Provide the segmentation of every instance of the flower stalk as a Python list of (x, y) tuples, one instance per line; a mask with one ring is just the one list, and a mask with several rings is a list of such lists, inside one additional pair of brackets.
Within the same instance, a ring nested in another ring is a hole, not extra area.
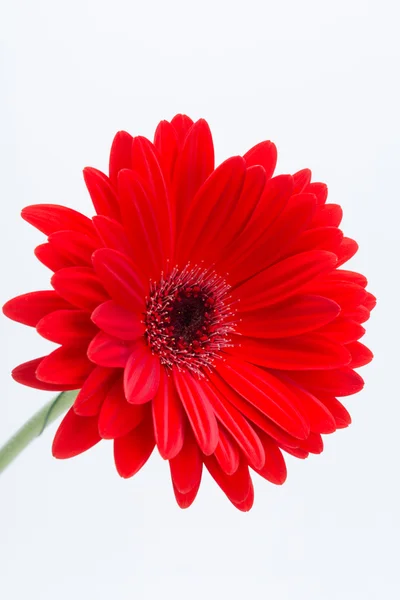
[(78, 393), (78, 390), (73, 390), (60, 393), (43, 407), (16, 432), (0, 450), (0, 473), (2, 473), (7, 467), (34, 439), (42, 434), (46, 427), (67, 411), (72, 405)]

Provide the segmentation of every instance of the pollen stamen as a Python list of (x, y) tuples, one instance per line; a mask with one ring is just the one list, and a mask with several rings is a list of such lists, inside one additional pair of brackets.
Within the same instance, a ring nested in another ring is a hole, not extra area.
[(150, 282), (150, 294), (146, 301), (146, 310), (145, 320), (147, 341), (153, 353), (159, 355), (161, 363), (170, 369), (174, 364), (181, 370), (187, 369), (201, 376), (204, 368), (210, 369), (216, 358), (221, 358), (222, 349), (231, 345), (229, 335), (235, 331), (235, 315), (229, 294), (230, 285), (213, 270), (187, 264), (181, 271), (176, 265), (168, 275), (162, 272), (159, 283)]

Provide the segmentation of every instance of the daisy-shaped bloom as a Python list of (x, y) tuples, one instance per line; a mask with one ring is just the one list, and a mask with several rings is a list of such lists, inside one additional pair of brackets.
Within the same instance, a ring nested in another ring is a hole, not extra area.
[(52, 290), (31, 292), (8, 301), (3, 310), (8, 317), (35, 328), (59, 347), (49, 354), (18, 366), (12, 374), (19, 383), (45, 390), (80, 390), (75, 402), (63, 420), (54, 438), (53, 453), (56, 458), (69, 458), (87, 450), (103, 439), (113, 439), (116, 469), (122, 477), (131, 477), (145, 464), (155, 448), (169, 464), (175, 496), (180, 507), (188, 507), (197, 495), (204, 466), (233, 504), (244, 512), (252, 507), (254, 492), (249, 468), (274, 484), (282, 484), (287, 476), (283, 452), (300, 458), (323, 451), (322, 436), (350, 424), (350, 416), (338, 398), (360, 391), (364, 382), (355, 369), (371, 361), (372, 354), (359, 340), (375, 300), (367, 290), (365, 276), (341, 267), (357, 250), (357, 244), (339, 229), (343, 211), (337, 203), (327, 203), (327, 186), (312, 180), (308, 168), (291, 175), (273, 176), (278, 153), (270, 141), (260, 143), (241, 156), (233, 156), (215, 168), (212, 136), (206, 122), (178, 114), (171, 122), (163, 121), (157, 127), (154, 142), (119, 131), (111, 148), (109, 176), (93, 168), (84, 169), (84, 178), (97, 215), (91, 219), (65, 206), (37, 204), (24, 209), (21, 216), (49, 238), (35, 249), (36, 257), (53, 272)]

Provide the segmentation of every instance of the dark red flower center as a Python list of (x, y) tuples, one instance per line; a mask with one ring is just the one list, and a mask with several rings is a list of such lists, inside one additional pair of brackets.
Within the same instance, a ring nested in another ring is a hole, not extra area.
[(183, 269), (174, 268), (167, 277), (162, 276), (160, 282), (151, 285), (150, 295), (147, 300), (147, 309), (145, 320), (147, 341), (153, 353), (159, 355), (162, 363), (170, 368), (175, 364), (181, 368), (185, 368), (200, 374), (203, 367), (210, 367), (215, 358), (219, 357), (223, 348), (229, 345), (229, 338), (235, 327), (234, 315), (228, 294), (230, 287), (225, 280), (209, 269), (188, 265)]

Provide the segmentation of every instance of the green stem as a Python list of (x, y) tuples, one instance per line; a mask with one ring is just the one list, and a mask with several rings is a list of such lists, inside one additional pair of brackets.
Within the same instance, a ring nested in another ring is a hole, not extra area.
[(45, 428), (62, 414), (66, 412), (72, 405), (78, 393), (78, 389), (61, 393), (49, 402), (18, 430), (0, 450), (0, 473), (27, 447), (32, 440), (41, 435)]

